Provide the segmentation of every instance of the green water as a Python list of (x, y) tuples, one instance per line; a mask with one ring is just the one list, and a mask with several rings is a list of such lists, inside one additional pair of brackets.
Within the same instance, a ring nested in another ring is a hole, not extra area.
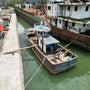
[[(86, 51), (82, 49), (80, 49), (72, 45), (67, 48), (73, 52), (78, 55), (78, 61), (75, 67), (74, 67), (70, 70), (54, 75), (49, 72), (44, 66), (42, 66), (36, 75), (30, 83), (26, 88), (26, 90), (90, 90), (90, 52)], [(31, 50), (32, 49), (29, 49), (22, 51), (23, 63), (24, 72), (25, 84), (27, 83), (30, 78), (34, 73), (39, 66), (41, 62), (39, 60), (34, 54)], [(20, 42), (21, 47), (25, 47), (26, 45), (27, 40), (23, 33), (25, 28), (27, 28), (32, 27), (24, 21), (22, 19), (18, 18), (18, 30), (19, 34)], [(66, 44), (66, 43), (62, 41), (61, 40), (61, 43), (64, 47)]]

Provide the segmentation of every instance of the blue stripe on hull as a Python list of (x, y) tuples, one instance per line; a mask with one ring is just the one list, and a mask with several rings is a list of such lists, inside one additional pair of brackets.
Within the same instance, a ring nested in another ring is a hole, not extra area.
[[(71, 67), (70, 66), (69, 62), (65, 63), (64, 63), (56, 65), (52, 65), (54, 67), (50, 68), (54, 71), (57, 71), (63, 69), (67, 67)], [(48, 67), (51, 67), (51, 64), (46, 60), (45, 63)], [(72, 61), (71, 62), (71, 66), (77, 62), (77, 59), (76, 59)]]

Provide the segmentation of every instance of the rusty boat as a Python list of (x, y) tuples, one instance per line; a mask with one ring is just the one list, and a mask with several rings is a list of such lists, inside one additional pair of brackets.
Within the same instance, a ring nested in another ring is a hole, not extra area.
[(36, 46), (31, 48), (32, 50), (39, 59), (50, 72), (54, 74), (65, 71), (66, 70), (70, 69), (74, 66), (75, 66), (77, 62), (78, 56), (73, 53), (72, 52), (68, 50), (64, 47), (59, 44), (60, 42), (52, 36), (49, 34), (47, 33), (52, 29), (49, 26), (40, 24), (38, 23), (39, 24), (34, 24), (34, 28), (29, 28), (24, 31), (25, 36), (26, 36), (29, 41), (30, 45), (33, 46), (35, 45)]

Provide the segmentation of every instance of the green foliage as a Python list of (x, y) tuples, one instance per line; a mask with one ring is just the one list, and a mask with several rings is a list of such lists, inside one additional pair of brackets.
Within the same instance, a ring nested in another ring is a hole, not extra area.
[(32, 2), (33, 5), (35, 5), (35, 2)]
[(47, 2), (47, 0), (44, 0), (44, 4), (48, 3)]

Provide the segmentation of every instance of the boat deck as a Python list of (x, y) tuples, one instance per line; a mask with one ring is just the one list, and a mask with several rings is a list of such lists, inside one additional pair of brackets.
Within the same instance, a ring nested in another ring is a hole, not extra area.
[(70, 56), (66, 56), (66, 58), (63, 53), (61, 55), (60, 53), (58, 58), (58, 55), (56, 56), (48, 58), (49, 62), (51, 62), (53, 64), (59, 64), (63, 62), (67, 62), (69, 57)]
[[(55, 54), (57, 55), (53, 54), (48, 54), (48, 55), (44, 53), (45, 57), (47, 57), (48, 60), (51, 64), (56, 65), (54, 64), (59, 64), (64, 62), (68, 62), (69, 61), (68, 58), (72, 55), (67, 55), (68, 51), (67, 53), (67, 49), (66, 52), (60, 51), (57, 53)], [(37, 37), (35, 36), (33, 37), (31, 37), (30, 40), (31, 43), (36, 44), (37, 42)], [(38, 51), (40, 49), (37, 45)], [(71, 61), (73, 58), (72, 56)], [(58, 55), (58, 53), (59, 53), (59, 54)]]

